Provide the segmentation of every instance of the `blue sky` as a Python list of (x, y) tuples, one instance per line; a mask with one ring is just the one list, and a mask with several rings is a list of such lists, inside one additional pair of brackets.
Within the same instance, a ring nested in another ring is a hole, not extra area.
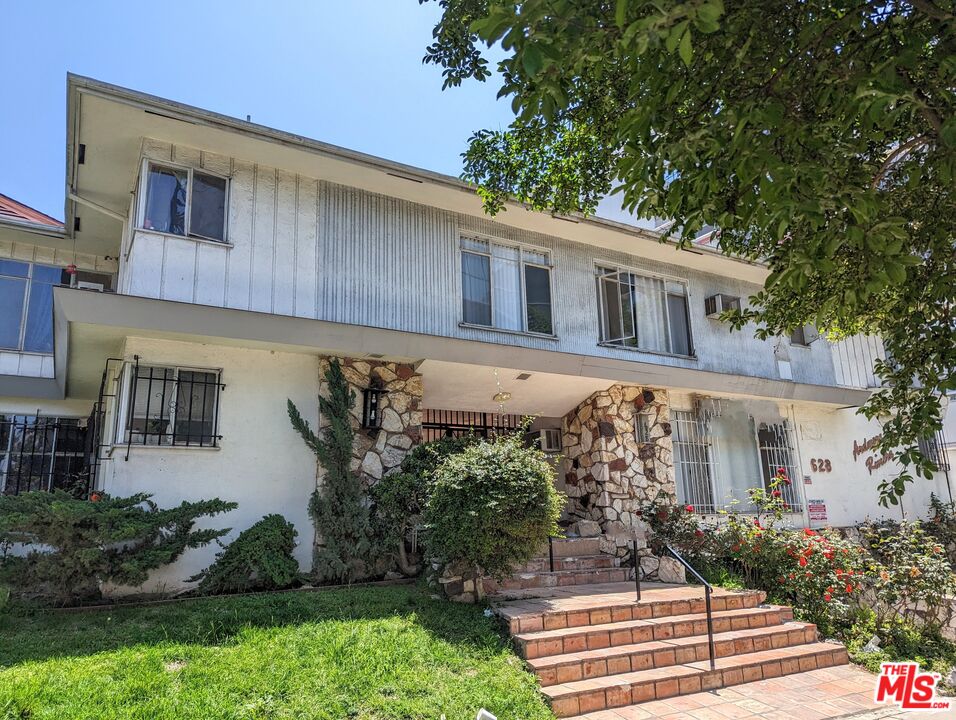
[(436, 2), (419, 5), (417, 0), (363, 0), (355, 3), (326, 0), (218, 1), (166, 0), (156, 3), (86, 0), (80, 4), (51, 0), (8, 0), (4, 5), (0, 64), (5, 74), (0, 103), (0, 192), (62, 219), (64, 202), (66, 72), (72, 72), (238, 117), (250, 114), (254, 122), (456, 176), (461, 168), (460, 155), (473, 129), (504, 127), (510, 120), (509, 102), (496, 102), (497, 83), (472, 83), (442, 92), (440, 69), (420, 64), (439, 10)]

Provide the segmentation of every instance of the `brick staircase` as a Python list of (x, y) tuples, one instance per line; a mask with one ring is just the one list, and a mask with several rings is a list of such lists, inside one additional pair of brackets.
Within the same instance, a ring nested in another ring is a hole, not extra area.
[(505, 619), (520, 653), (539, 678), (541, 689), (558, 718), (633, 705), (848, 663), (845, 647), (831, 643), (818, 642), (815, 625), (793, 621), (790, 608), (763, 604), (765, 594), (755, 591), (733, 592), (715, 589), (712, 599), (716, 669), (710, 670), (703, 591), (700, 587), (645, 584), (641, 602), (636, 601), (631, 583), (559, 588), (546, 597), (528, 597), (498, 604), (496, 611)]
[[(524, 591), (548, 588), (620, 582), (633, 579), (633, 568), (620, 566), (620, 560), (614, 556), (602, 553), (600, 548), (601, 538), (597, 537), (581, 538), (556, 538), (552, 540), (550, 552), (548, 546), (544, 547), (537, 556), (520, 568), (502, 582), (498, 582), (491, 578), (483, 578), (484, 591), (489, 595), (496, 595), (500, 597), (521, 597)], [(553, 571), (550, 566), (553, 552)]]

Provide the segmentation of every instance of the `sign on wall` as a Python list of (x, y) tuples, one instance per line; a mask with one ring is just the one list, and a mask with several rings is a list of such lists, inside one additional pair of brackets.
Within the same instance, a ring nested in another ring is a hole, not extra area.
[(828, 521), (826, 504), (824, 500), (820, 499), (807, 499), (809, 521), (811, 526), (821, 526), (826, 525)]

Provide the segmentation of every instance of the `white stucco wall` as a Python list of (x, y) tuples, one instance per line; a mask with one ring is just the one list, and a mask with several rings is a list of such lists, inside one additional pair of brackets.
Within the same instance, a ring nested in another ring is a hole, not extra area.
[[(127, 340), (124, 357), (140, 356), (140, 365), (156, 364), (221, 369), (225, 388), (221, 393), (219, 423), (221, 438), (219, 449), (152, 447), (131, 447), (129, 461), (125, 461), (126, 445), (116, 446), (102, 472), (100, 486), (108, 493), (124, 497), (137, 492), (149, 492), (161, 507), (215, 497), (239, 503), (235, 511), (200, 521), (201, 527), (232, 527), (223, 541), (227, 543), (266, 514), (279, 513), (295, 524), (298, 533), (295, 554), (303, 570), (310, 569), (314, 530), (306, 507), (315, 483), (315, 458), (289, 424), (285, 399), (291, 398), (314, 427), (317, 421), (318, 362), (315, 356), (132, 337)], [(219, 548), (216, 544), (187, 551), (176, 563), (153, 572), (139, 592), (171, 591), (184, 586), (184, 580), (210, 564)]]

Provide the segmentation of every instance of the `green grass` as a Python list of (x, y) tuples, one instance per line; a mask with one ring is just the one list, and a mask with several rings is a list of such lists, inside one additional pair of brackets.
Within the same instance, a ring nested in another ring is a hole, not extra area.
[(433, 599), (426, 589), (402, 586), (205, 599), (159, 606), (76, 613), (16, 610), (0, 616), (0, 718), (97, 718), (224, 718), (433, 719), (472, 720), (482, 706), (503, 720), (533, 720), (553, 717), (537, 693), (535, 681), (512, 651), (493, 620), (483, 616), (481, 609)]

